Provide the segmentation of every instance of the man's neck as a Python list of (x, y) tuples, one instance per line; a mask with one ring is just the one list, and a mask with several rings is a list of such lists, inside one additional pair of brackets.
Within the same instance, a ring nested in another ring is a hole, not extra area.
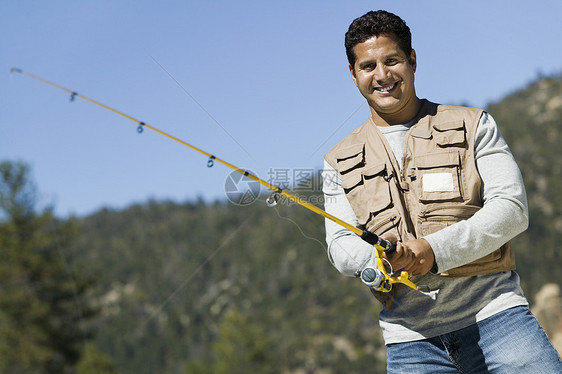
[(414, 96), (413, 102), (408, 105), (402, 110), (399, 112), (390, 114), (377, 112), (371, 107), (370, 107), (372, 119), (377, 126), (383, 126), (383, 127), (401, 124), (405, 124), (409, 122), (415, 118), (421, 108), (422, 104), (421, 100)]

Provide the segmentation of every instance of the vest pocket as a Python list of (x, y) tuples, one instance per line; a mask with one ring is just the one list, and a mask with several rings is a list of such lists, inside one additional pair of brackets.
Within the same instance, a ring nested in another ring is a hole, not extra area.
[(362, 172), (362, 176), (364, 181), (364, 187), (362, 204), (365, 209), (368, 209), (371, 214), (376, 214), (391, 206), (392, 202), (391, 197), (389, 181), (386, 164), (383, 163), (367, 169)]
[(358, 219), (359, 223), (364, 225), (375, 215), (387, 209), (392, 206), (392, 202), (389, 183), (390, 178), (387, 173), (386, 164), (382, 163), (366, 169), (355, 170), (349, 173), (342, 175), (342, 187)]
[(365, 144), (355, 144), (355, 145), (345, 148), (339, 151), (336, 156), (336, 161), (338, 165), (338, 171), (342, 176), (356, 169), (363, 167), (365, 164)]
[(459, 120), (442, 123), (437, 123), (433, 126), (435, 130), (433, 135), (436, 143), (439, 147), (460, 146), (464, 146), (466, 142), (466, 132), (463, 120)]
[(362, 186), (363, 186), (364, 182), (363, 180), (362, 173), (360, 171), (352, 173), (343, 175), (342, 176), (342, 188), (343, 188), (346, 195), (353, 191), (354, 190)]
[(447, 227), (455, 223), (472, 217), (477, 211), (481, 209), (480, 207), (472, 205), (445, 205), (429, 208), (421, 211), (418, 218), (419, 220), (419, 227), (418, 229), (422, 236), (431, 234)]
[(458, 152), (449, 152), (445, 153), (434, 153), (416, 157), (414, 161), (416, 178), (413, 184), (421, 203), (428, 203), (442, 201), (462, 201), (463, 195), (460, 156)]
[(400, 217), (394, 209), (391, 209), (387, 212), (381, 213), (374, 218), (374, 214), (371, 215), (371, 219), (367, 225), (365, 226), (367, 230), (374, 233), (379, 236), (387, 233), (391, 233), (395, 235), (399, 240), (403, 240), (403, 239), (400, 233), (399, 226), (401, 219)]

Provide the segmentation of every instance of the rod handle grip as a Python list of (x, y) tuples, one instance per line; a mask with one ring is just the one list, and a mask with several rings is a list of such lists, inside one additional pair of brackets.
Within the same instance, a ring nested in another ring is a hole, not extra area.
[(360, 237), (367, 242), (373, 245), (379, 246), (383, 248), (386, 253), (391, 253), (395, 251), (396, 249), (395, 245), (389, 241), (382, 239), (377, 235), (373, 233), (366, 230), (363, 230), (363, 231)]

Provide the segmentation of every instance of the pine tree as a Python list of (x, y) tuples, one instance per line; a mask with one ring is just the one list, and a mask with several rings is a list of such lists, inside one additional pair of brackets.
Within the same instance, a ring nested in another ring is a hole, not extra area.
[(0, 167), (0, 248), (2, 259), (0, 263), (0, 373), (73, 373), (85, 343), (90, 337), (82, 327), (84, 321), (93, 315), (91, 309), (83, 306), (84, 294), (92, 283), (80, 277), (70, 266), (70, 259), (64, 249), (73, 234), (71, 223), (58, 221), (48, 209), (40, 213), (35, 213), (36, 193), (34, 184), (30, 181), (29, 167), (22, 163), (1, 162)]

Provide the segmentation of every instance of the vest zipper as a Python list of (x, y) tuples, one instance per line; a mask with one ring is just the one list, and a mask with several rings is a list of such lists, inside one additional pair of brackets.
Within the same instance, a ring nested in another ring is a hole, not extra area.
[[(436, 209), (427, 209), (420, 212), (420, 219), (427, 221), (446, 221), (450, 220), (450, 217), (467, 218), (471, 217), (475, 212), (482, 208), (476, 206), (464, 205), (445, 205), (447, 206), (442, 206)], [(467, 211), (468, 211), (468, 214), (462, 214)]]
[(457, 169), (457, 174), (459, 186), (459, 192), (461, 197), (464, 201), (464, 187), (462, 179), (462, 172), (461, 174), (462, 162), (459, 167)]

